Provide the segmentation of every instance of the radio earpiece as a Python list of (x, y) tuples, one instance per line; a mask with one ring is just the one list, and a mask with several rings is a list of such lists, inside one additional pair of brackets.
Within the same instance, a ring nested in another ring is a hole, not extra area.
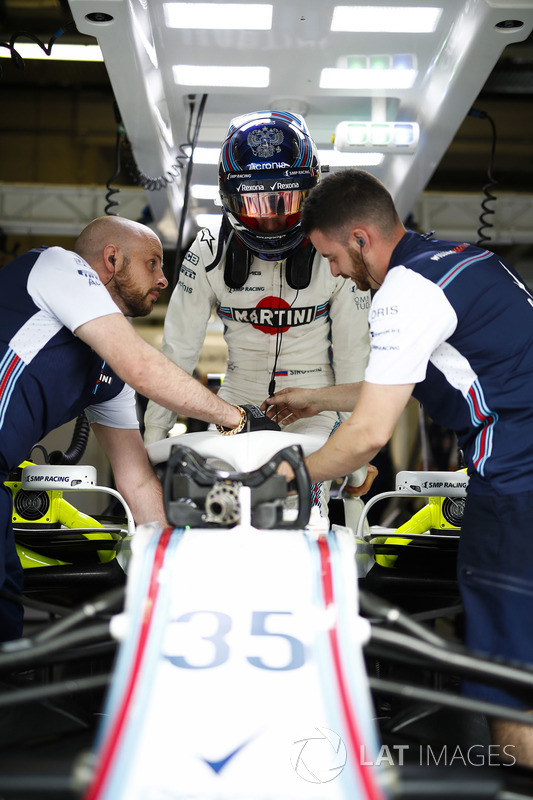
[(112, 281), (115, 276), (116, 264), (115, 257), (110, 255), (109, 260), (113, 265), (113, 271), (111, 277), (102, 285), (106, 286)]
[(375, 278), (369, 270), (364, 258), (362, 251), (366, 244), (365, 240), (362, 236), (358, 236), (356, 240), (360, 248), (360, 257), (364, 267), (368, 275), (379, 287), (383, 284)]

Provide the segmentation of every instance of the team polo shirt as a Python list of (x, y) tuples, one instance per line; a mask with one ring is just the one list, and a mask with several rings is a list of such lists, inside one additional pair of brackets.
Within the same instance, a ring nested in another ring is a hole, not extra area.
[(394, 385), (416, 383), (414, 394), (434, 421), (456, 431), (471, 474), (470, 491), (485, 493), (495, 490), (505, 493), (531, 492), (533, 468), (533, 297), (516, 271), (495, 254), (468, 244), (429, 239), (408, 231), (394, 250), (386, 278), (374, 297), (370, 312), (371, 353), (364, 379), (370, 383)]
[(75, 336), (73, 331), (86, 322), (108, 314), (121, 313), (95, 272), (80, 256), (58, 247), (34, 249), (0, 269), (0, 478), (4, 479), (8, 472), (29, 456), (32, 447), (51, 430), (75, 418), (85, 409), (90, 421), (121, 428), (138, 428), (134, 393), (89, 346)]

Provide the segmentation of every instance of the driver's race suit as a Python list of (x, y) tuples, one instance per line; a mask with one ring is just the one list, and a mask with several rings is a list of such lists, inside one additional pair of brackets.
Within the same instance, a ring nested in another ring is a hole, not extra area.
[[(177, 284), (171, 298), (165, 320), (162, 352), (191, 374), (198, 362), (213, 307), (222, 322), (228, 351), (226, 373), (218, 394), (231, 403), (252, 403), (260, 406), (268, 396), (271, 376), (274, 369), (276, 391), (290, 385), (312, 388), (362, 381), (369, 351), (368, 312), (370, 305), (370, 293), (361, 291), (350, 280), (332, 276), (327, 260), (315, 254), (308, 288), (298, 290), (290, 287), (286, 278), (286, 261), (268, 261), (253, 257), (247, 280), (240, 289), (229, 288), (224, 279), (225, 255), (222, 232), (203, 229), (185, 255)], [(145, 416), (145, 440), (146, 444), (165, 438), (177, 418), (174, 413), (150, 401)], [(338, 422), (339, 414), (327, 411), (310, 418), (299, 420), (283, 428), (288, 432), (313, 434), (327, 439)], [(330, 486), (314, 487), (314, 500), (325, 517)], [(350, 480), (355, 485), (362, 483), (366, 474), (364, 470)]]

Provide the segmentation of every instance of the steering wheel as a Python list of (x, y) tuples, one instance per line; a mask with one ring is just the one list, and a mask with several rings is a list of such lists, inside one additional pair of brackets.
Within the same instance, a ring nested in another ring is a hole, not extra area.
[[(179, 444), (172, 447), (163, 480), (164, 505), (168, 522), (177, 527), (205, 528), (210, 527), (232, 527), (241, 521), (241, 504), (238, 492), (242, 486), (251, 488), (251, 524), (258, 529), (302, 529), (308, 524), (311, 510), (311, 484), (304, 462), (303, 450), (300, 445), (292, 445), (281, 450), (262, 466), (250, 472), (230, 472), (213, 468), (207, 464), (207, 460), (189, 448)], [(288, 485), (284, 476), (277, 473), (277, 468), (284, 461), (289, 462), (296, 478), (291, 483), (291, 489), (295, 489), (298, 502), (298, 512), (296, 518), (291, 520), (284, 519), (283, 512), (288, 493)]]

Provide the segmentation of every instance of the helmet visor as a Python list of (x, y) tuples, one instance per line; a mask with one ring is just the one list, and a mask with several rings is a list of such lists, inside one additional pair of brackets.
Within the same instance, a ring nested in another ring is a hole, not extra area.
[[(222, 195), (222, 199), (227, 209), (247, 225), (247, 219), (254, 220), (280, 218), (281, 223), (283, 218), (291, 226), (295, 221), (293, 215), (298, 214), (309, 191), (308, 189), (274, 192), (248, 192), (241, 194)], [(253, 221), (250, 227), (256, 227)]]

